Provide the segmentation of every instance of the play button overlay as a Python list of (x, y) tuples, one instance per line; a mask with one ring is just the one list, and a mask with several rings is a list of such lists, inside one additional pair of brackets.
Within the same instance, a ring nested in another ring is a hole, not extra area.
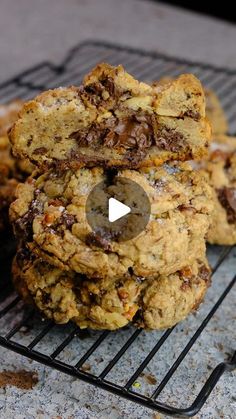
[(115, 241), (119, 242), (129, 240), (139, 235), (145, 229), (150, 217), (150, 202), (146, 193), (140, 185), (133, 181), (124, 177), (118, 176), (114, 176), (107, 182), (101, 182), (94, 187), (87, 198), (86, 207), (86, 212), (87, 220), (93, 232), (93, 242), (98, 244), (111, 241)]
[(126, 205), (125, 205), (119, 201), (114, 198), (110, 198), (109, 201), (109, 217), (108, 215), (109, 222), (114, 222), (131, 212), (131, 209)]

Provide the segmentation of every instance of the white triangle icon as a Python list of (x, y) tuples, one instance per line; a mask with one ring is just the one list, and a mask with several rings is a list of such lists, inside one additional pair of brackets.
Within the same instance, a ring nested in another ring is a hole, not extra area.
[(131, 212), (131, 210), (128, 206), (113, 198), (110, 198), (109, 201), (108, 214), (109, 222), (114, 222), (119, 219)]

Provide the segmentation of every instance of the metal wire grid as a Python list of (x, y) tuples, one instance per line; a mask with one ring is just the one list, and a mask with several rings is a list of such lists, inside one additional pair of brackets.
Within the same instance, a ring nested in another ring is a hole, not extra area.
[[(90, 342), (85, 346), (79, 338), (79, 346), (83, 355), (77, 356), (75, 363), (66, 358), (59, 358), (74, 341), (78, 345), (78, 335), (81, 339), (81, 330), (76, 326), (70, 325), (61, 327), (58, 335), (58, 327), (52, 322), (35, 319), (33, 310), (23, 309), (23, 304), (18, 296), (11, 294), (0, 304), (0, 345), (40, 362), (138, 403), (172, 416), (187, 417), (195, 415), (201, 408), (224, 372), (233, 370), (236, 365), (236, 353), (232, 354), (229, 360), (223, 361), (214, 368), (195, 398), (188, 407), (181, 408), (173, 404), (164, 403), (161, 399), (162, 393), (183, 363), (197, 341), (233, 287), (236, 281), (236, 275), (223, 282), (216, 301), (208, 306), (205, 302), (202, 323), (194, 325), (195, 329), (191, 329), (191, 336), (185, 342), (158, 384), (148, 395), (134, 385), (144, 372), (153, 362), (155, 357), (170, 340), (177, 327), (174, 327), (164, 332), (157, 332), (147, 335), (145, 331), (132, 329), (119, 331), (119, 336), (123, 335), (123, 342), (118, 351), (112, 352), (111, 360), (98, 371), (87, 371), (84, 366), (88, 360), (93, 359), (103, 345), (106, 351), (108, 339), (116, 340), (114, 332), (100, 332), (92, 333)], [(0, 100), (5, 102), (17, 97), (25, 99), (30, 98), (43, 89), (56, 86), (80, 83), (82, 76), (98, 62), (105, 61), (115, 65), (121, 62), (129, 72), (144, 80), (155, 80), (164, 75), (174, 76), (183, 72), (194, 72), (207, 87), (213, 88), (218, 94), (225, 108), (229, 118), (231, 132), (235, 131), (236, 108), (233, 103), (236, 98), (236, 72), (184, 61), (159, 55), (108, 44), (95, 42), (88, 42), (73, 49), (60, 66), (55, 66), (50, 63), (44, 63), (21, 74), (0, 86)], [(152, 347), (151, 351), (147, 351), (136, 367), (131, 366), (128, 379), (124, 382), (118, 384), (110, 376), (120, 362), (125, 363), (125, 357), (130, 348), (135, 348), (140, 339), (149, 340)], [(235, 248), (228, 247), (211, 248), (214, 277), (218, 273), (221, 266), (235, 266)], [(47, 349), (43, 348), (42, 342), (48, 339), (55, 339), (53, 350), (50, 354), (51, 345), (46, 345)], [(21, 342), (25, 330), (29, 331), (26, 339)], [(4, 289), (0, 290), (0, 295), (4, 295)], [(57, 335), (53, 332), (57, 327)]]

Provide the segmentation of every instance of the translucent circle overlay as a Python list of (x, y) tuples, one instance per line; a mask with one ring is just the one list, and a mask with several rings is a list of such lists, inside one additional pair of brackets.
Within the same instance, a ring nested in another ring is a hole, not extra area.
[[(103, 181), (96, 185), (89, 194), (86, 204), (86, 212), (87, 220), (94, 233), (102, 239), (116, 241), (118, 242), (130, 240), (140, 234), (145, 228), (149, 220), (150, 216), (151, 207), (149, 199), (145, 191), (140, 185), (133, 181), (124, 177), (115, 176), (110, 183)], [(113, 222), (109, 222), (109, 198), (113, 198), (126, 205), (131, 209), (130, 213)]]

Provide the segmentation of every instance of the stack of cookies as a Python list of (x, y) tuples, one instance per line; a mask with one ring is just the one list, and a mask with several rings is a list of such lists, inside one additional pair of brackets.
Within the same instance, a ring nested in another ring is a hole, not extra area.
[[(114, 330), (132, 322), (139, 327), (157, 329), (170, 327), (186, 317), (188, 313), (197, 308), (204, 296), (210, 280), (210, 271), (206, 258), (205, 238), (210, 224), (213, 207), (212, 190), (205, 173), (193, 170), (187, 160), (199, 160), (205, 156), (210, 142), (211, 129), (205, 115), (205, 97), (200, 83), (193, 75), (183, 75), (168, 83), (152, 86), (139, 82), (125, 72), (122, 66), (114, 67), (101, 63), (88, 75), (80, 87), (61, 88), (48, 91), (25, 104), (9, 135), (16, 158), (29, 160), (37, 168), (31, 177), (17, 187), (17, 199), (10, 207), (10, 215), (18, 242), (18, 251), (13, 264), (13, 276), (16, 287), (25, 300), (36, 305), (43, 314), (59, 323), (74, 321), (82, 328), (107, 329)], [(102, 181), (106, 186), (101, 195), (102, 202), (123, 177), (142, 187), (150, 202), (150, 216), (145, 228), (136, 236), (128, 240), (119, 240), (119, 236), (111, 237), (102, 229), (93, 232), (87, 220), (86, 204), (92, 189)]]

